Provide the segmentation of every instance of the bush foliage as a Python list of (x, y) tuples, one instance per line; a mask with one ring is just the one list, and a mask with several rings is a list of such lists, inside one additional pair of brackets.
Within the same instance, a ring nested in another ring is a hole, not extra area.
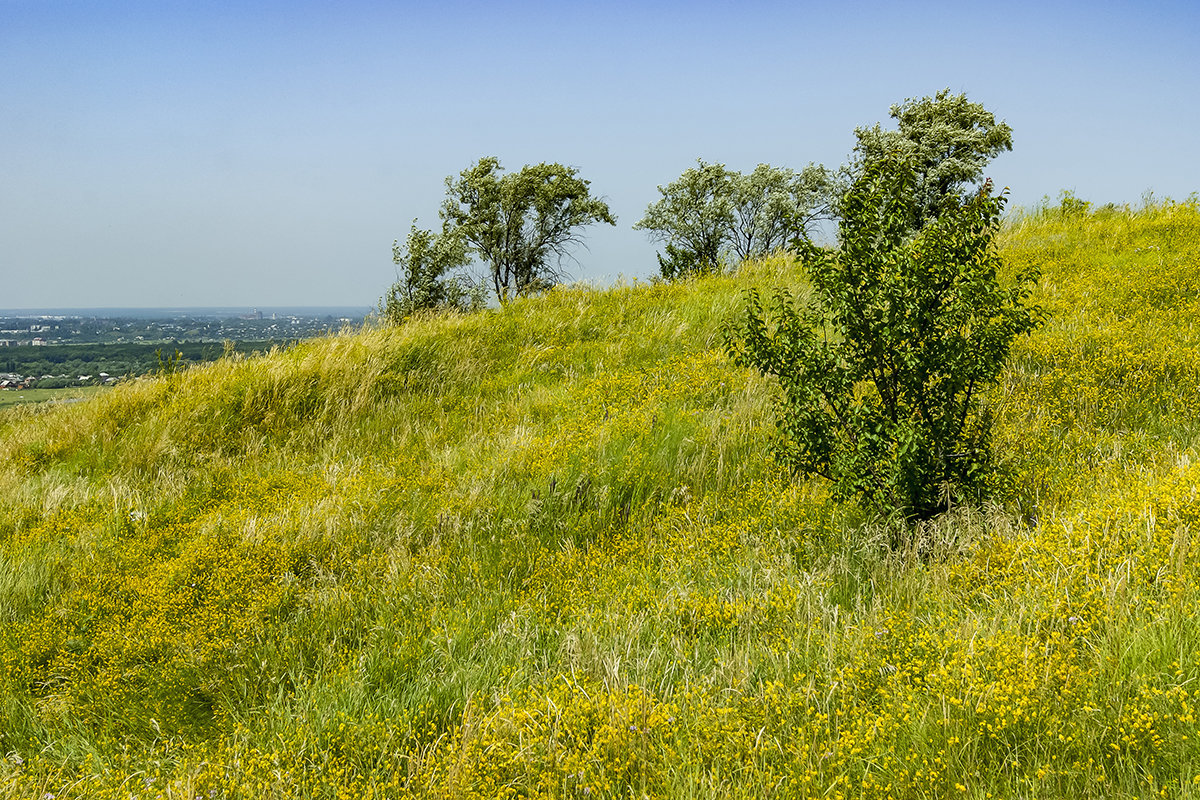
[(380, 317), (392, 324), (397, 324), (417, 312), (444, 310), (471, 311), (481, 309), (485, 302), (486, 287), (482, 284), (470, 282), (464, 275), (454, 273), (470, 263), (469, 252), (465, 241), (452, 229), (446, 229), (437, 234), (417, 227), (414, 220), (404, 246), (393, 242), (393, 261), (398, 271), (397, 281), (392, 285), (379, 304)]
[(994, 242), (1004, 198), (990, 194), (990, 186), (964, 202), (952, 205), (913, 236), (911, 230), (918, 207), (912, 189), (917, 175), (908, 160), (885, 158), (867, 167), (840, 204), (840, 247), (832, 251), (803, 242), (800, 257), (811, 283), (812, 299), (799, 303), (787, 292), (779, 292), (766, 310), (756, 290), (749, 291), (746, 313), (727, 333), (727, 346), (737, 362), (778, 378), (783, 395), (779, 409), (777, 455), (790, 467), (831, 480), (837, 497), (863, 499), (884, 515), (898, 511), (908, 518), (926, 519), (966, 499), (981, 500), (993, 465), (990, 449), (990, 419), (980, 403), (985, 389), (998, 378), (1014, 339), (1034, 328), (1038, 311), (1023, 304), (1035, 275), (1031, 270), (1019, 275), (1013, 288), (1002, 288), (996, 278), (999, 261)]

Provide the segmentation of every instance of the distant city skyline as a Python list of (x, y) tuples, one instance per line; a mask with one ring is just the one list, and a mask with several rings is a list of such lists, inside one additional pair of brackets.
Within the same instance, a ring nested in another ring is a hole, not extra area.
[(546, 160), (575, 166), (618, 217), (617, 227), (590, 227), (569, 271), (575, 279), (604, 283), (654, 275), (656, 246), (632, 226), (666, 185), (699, 158), (745, 171), (762, 162), (799, 169), (813, 161), (835, 168), (850, 156), (855, 126), (890, 125), (889, 106), (948, 88), (984, 105), (1013, 127), (1014, 150), (995, 159), (987, 174), (1009, 191), (1010, 207), (1030, 207), (1067, 189), (1088, 201), (1139, 204), (1145, 192), (1182, 201), (1200, 190), (1200, 161), (1193, 144), (1200, 125), (1200, 8), (1193, 2), (839, 3), (744, 2), (557, 4), (538, 2), (250, 2), (238, 4), (0, 0), (0, 301), (3, 308), (373, 307), (395, 277), (390, 247), (412, 224), (436, 228), (446, 178), (493, 154), (509, 169)]

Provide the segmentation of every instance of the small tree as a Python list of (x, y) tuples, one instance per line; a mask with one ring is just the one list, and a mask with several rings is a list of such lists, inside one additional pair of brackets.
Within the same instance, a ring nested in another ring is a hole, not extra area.
[(689, 168), (673, 183), (658, 188), (663, 197), (648, 207), (644, 217), (633, 228), (649, 231), (652, 238), (665, 243), (666, 257), (658, 253), (661, 275), (669, 280), (692, 273), (716, 270), (726, 260), (740, 261), (767, 255), (784, 246), (794, 237), (804, 234), (815, 221), (828, 215), (831, 181), (824, 167), (811, 165), (798, 174), (789, 169), (760, 164), (750, 175), (728, 170), (721, 164), (708, 164), (699, 160), (697, 168)]
[(589, 195), (589, 182), (577, 177), (577, 169), (543, 163), (501, 176), (502, 168), (495, 157), (487, 157), (455, 178), (446, 178), (447, 196), (441, 210), (441, 216), (447, 228), (467, 242), (488, 265), (493, 286), (500, 301), (550, 287), (562, 279), (561, 262), (572, 246), (581, 242), (580, 228), (600, 221), (615, 226), (615, 220), (606, 203)]
[(380, 303), (380, 312), (384, 318), (395, 324), (417, 311), (453, 308), (463, 310), (482, 305), (482, 298), (472, 296), (471, 288), (458, 276), (448, 275), (452, 271), (466, 266), (470, 260), (466, 242), (452, 230), (435, 235), (432, 231), (418, 229), (414, 220), (404, 246), (393, 242), (393, 262), (397, 266), (398, 278)]
[(1020, 274), (1014, 286), (1003, 288), (998, 284), (994, 237), (1005, 198), (990, 194), (990, 184), (959, 204), (942, 204), (942, 213), (914, 235), (911, 226), (920, 202), (912, 192), (920, 174), (908, 160), (890, 157), (868, 164), (840, 202), (840, 249), (826, 250), (802, 241), (800, 259), (811, 281), (813, 300), (800, 306), (787, 292), (778, 292), (768, 308), (752, 290), (744, 316), (726, 331), (726, 347), (737, 362), (777, 377), (783, 394), (779, 408), (777, 454), (783, 462), (804, 473), (829, 478), (837, 496), (863, 500), (883, 514), (899, 509), (907, 518), (927, 519), (961, 499), (980, 496), (991, 468), (989, 417), (979, 404), (982, 390), (997, 378), (1014, 339), (1036, 327), (1039, 311), (1024, 304), (1034, 274)]
[(650, 238), (666, 243), (666, 258), (657, 255), (662, 276), (670, 280), (689, 274), (718, 269), (721, 253), (729, 239), (734, 220), (732, 189), (732, 173), (721, 164), (707, 164), (699, 159), (696, 168), (689, 168), (674, 182), (657, 188), (663, 197), (648, 207), (643, 218), (633, 228), (649, 231)]
[(778, 168), (760, 163), (751, 174), (733, 173), (731, 183), (733, 218), (729, 233), (729, 242), (737, 261), (765, 256), (787, 246), (793, 238), (806, 236), (815, 222), (830, 217), (831, 177), (825, 167), (811, 164), (799, 173), (787, 168)]
[(961, 202), (967, 187), (978, 185), (989, 161), (1002, 152), (1012, 150), (1012, 129), (979, 104), (968, 101), (965, 94), (953, 95), (945, 88), (931, 98), (911, 99), (891, 107), (890, 114), (898, 123), (898, 130), (886, 131), (879, 125), (856, 129), (855, 163), (851, 168), (852, 175), (861, 174), (867, 166), (894, 155), (909, 161), (914, 171), (914, 183), (909, 190), (914, 199), (913, 225), (919, 228), (937, 217), (944, 205)]

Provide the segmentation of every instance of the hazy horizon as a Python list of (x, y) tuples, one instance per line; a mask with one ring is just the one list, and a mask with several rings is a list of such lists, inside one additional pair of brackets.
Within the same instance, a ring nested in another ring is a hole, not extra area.
[(368, 314), (375, 309), (368, 306), (294, 306), (238, 305), (236, 306), (165, 307), (153, 306), (121, 307), (9, 308), (0, 308), (0, 318), (16, 318), (40, 316), (77, 316), (151, 318), (161, 315), (196, 316), (243, 315), (257, 311), (265, 314), (280, 313), (310, 316), (343, 315), (352, 314), (356, 316)]
[(799, 169), (812, 161), (835, 167), (848, 159), (856, 126), (889, 125), (890, 105), (948, 88), (984, 105), (1013, 128), (1014, 150), (995, 159), (987, 173), (1009, 190), (1010, 207), (1030, 207), (1067, 189), (1088, 201), (1138, 204), (1145, 191), (1182, 200), (1200, 189), (1200, 162), (1190, 148), (1200, 124), (1199, 8), (1192, 2), (841, 3), (837, 4), (675, 2), (581, 5), (452, 1), (435, 6), (381, 2), (201, 4), (135, 1), (94, 4), (49, 0), (2, 0), (0, 9), (0, 148), (6, 157), (0, 188), (0, 305), (16, 308), (227, 307), (335, 305), (373, 307), (395, 277), (390, 247), (413, 223), (435, 228), (446, 178), (493, 154), (510, 170), (545, 160), (576, 166), (617, 217), (617, 227), (590, 227), (569, 271), (573, 279), (602, 283), (655, 274), (655, 245), (632, 226), (666, 185), (699, 158), (745, 171), (762, 162)]

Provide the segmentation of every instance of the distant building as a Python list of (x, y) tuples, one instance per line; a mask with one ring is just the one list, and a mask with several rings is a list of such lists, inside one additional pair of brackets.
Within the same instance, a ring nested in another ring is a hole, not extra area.
[(36, 337), (32, 339), (31, 346), (45, 346), (46, 343), (44, 338), (40, 337)]

